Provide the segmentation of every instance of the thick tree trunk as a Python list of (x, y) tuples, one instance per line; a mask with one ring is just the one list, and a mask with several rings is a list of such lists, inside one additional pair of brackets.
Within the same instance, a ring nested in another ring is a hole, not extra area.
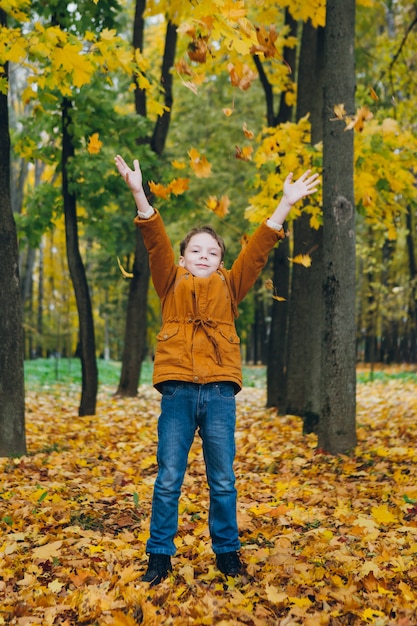
[(353, 115), (355, 108), (354, 29), (355, 25), (355, 0), (328, 0), (326, 17), (323, 122), (323, 197), (324, 327), (321, 376), (321, 408), (318, 444), (320, 449), (332, 454), (347, 453), (356, 445), (355, 411), (356, 405), (355, 310), (355, 213), (353, 183), (353, 131), (345, 131), (345, 122), (333, 121), (331, 113), (335, 105), (343, 103), (347, 112)]
[(79, 416), (95, 415), (98, 386), (98, 373), (96, 357), (95, 336), (94, 325), (90, 295), (84, 266), (79, 248), (78, 231), (75, 195), (69, 191), (68, 167), (70, 159), (75, 155), (70, 131), (71, 119), (70, 113), (71, 105), (70, 100), (64, 99), (62, 107), (62, 188), (64, 206), (66, 241), (67, 254), (69, 270), (73, 286), (78, 310), (82, 376), (82, 391), (79, 409)]
[[(322, 296), (323, 258), (322, 229), (316, 230), (311, 229), (309, 215), (304, 213), (293, 224), (294, 247), (293, 254), (311, 254), (312, 263), (309, 269), (295, 263), (292, 269), (291, 292), (289, 308), (286, 412), (303, 417), (303, 432), (316, 432), (320, 414), (320, 389), (322, 334)], [(297, 120), (310, 113), (312, 129), (312, 144), (322, 140), (322, 92), (323, 70), (322, 65), (323, 29), (316, 29), (308, 21), (303, 27), (298, 74)]]
[[(19, 270), (19, 259), (16, 229), (12, 211), (10, 191), (10, 142), (7, 95), (0, 93), (0, 289), (1, 295), (0, 318), (0, 456), (19, 456), (26, 453), (25, 424), (24, 361), (24, 347)], [(5, 13), (0, 9), (0, 24), (6, 25)], [(7, 79), (7, 65), (2, 72), (2, 77)]]

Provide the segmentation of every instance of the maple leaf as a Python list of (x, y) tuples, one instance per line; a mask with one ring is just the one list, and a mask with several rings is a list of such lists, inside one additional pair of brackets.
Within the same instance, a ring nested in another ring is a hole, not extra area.
[(99, 133), (92, 133), (94, 134), (90, 136), (88, 140), (87, 151), (88, 149), (89, 154), (97, 154), (100, 152), (103, 145), (99, 138)]
[(363, 106), (359, 108), (358, 107), (356, 115), (352, 118), (347, 118), (347, 125), (346, 123), (345, 131), (352, 129), (362, 133), (364, 127), (365, 121), (370, 121), (373, 117), (373, 113), (365, 106)]
[(278, 37), (274, 24), (270, 26), (269, 31), (265, 26), (261, 26), (256, 28), (256, 35), (258, 43), (252, 46), (251, 51), (250, 49), (251, 54), (257, 54), (261, 53), (266, 57), (264, 58), (269, 58), (277, 56), (278, 52), (275, 46), (275, 43)]
[(395, 523), (397, 520), (395, 516), (391, 512), (386, 504), (383, 504), (379, 506), (372, 508), (372, 514), (373, 518), (377, 520), (379, 523), (386, 524)]
[(150, 190), (154, 195), (163, 199), (168, 199), (170, 195), (170, 190), (169, 186), (165, 186), (160, 183), (156, 183), (150, 180), (149, 185)]
[(198, 63), (202, 64), (206, 62), (207, 55), (210, 51), (209, 47), (207, 43), (208, 39), (208, 36), (199, 35), (191, 41), (188, 45), (187, 52), (190, 59)]
[(205, 205), (219, 217), (222, 218), (229, 213), (230, 198), (226, 195), (222, 195), (220, 199), (215, 196), (210, 196)]
[(258, 77), (257, 73), (251, 70), (248, 65), (241, 62), (236, 61), (235, 63), (229, 63), (227, 67), (229, 74), (232, 86), (237, 87), (243, 91), (248, 90), (254, 80)]
[(172, 166), (177, 169), (182, 169), (186, 168), (186, 164), (184, 162), (176, 160), (173, 160), (171, 163)]
[(236, 146), (235, 157), (240, 160), (246, 161), (250, 161), (252, 159), (253, 147), (251, 146), (244, 146), (242, 147)]
[(186, 191), (189, 187), (189, 178), (177, 178), (170, 182), (170, 183), (168, 187), (170, 192), (171, 192), (175, 195), (180, 195)]
[(211, 176), (211, 165), (205, 156), (201, 156), (199, 152), (196, 149), (192, 148), (188, 153), (190, 160), (190, 165), (193, 170), (198, 178), (205, 178)]
[(247, 139), (253, 139), (254, 137), (254, 132), (248, 129), (246, 122), (245, 122), (242, 127), (243, 131), (244, 134)]
[(312, 260), (310, 255), (306, 254), (299, 254), (292, 258), (287, 259), (293, 263), (301, 264), (305, 267), (310, 267), (312, 263)]
[(342, 120), (345, 119), (346, 115), (347, 115), (344, 104), (342, 103), (334, 106), (333, 110), (336, 116), (336, 119)]

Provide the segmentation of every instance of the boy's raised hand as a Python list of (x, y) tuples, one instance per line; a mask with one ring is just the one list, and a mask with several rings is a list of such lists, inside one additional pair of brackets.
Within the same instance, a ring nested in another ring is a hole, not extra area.
[(142, 190), (142, 175), (138, 159), (133, 160), (134, 170), (133, 170), (127, 165), (125, 161), (120, 155), (116, 155), (116, 157), (114, 158), (116, 166), (120, 174), (124, 179), (132, 192), (134, 194)]
[(292, 182), (293, 176), (292, 172), (288, 175), (284, 182), (283, 195), (285, 199), (291, 206), (303, 198), (317, 191), (317, 189), (320, 183), (319, 176), (317, 173), (310, 175), (311, 170), (307, 170), (296, 182)]

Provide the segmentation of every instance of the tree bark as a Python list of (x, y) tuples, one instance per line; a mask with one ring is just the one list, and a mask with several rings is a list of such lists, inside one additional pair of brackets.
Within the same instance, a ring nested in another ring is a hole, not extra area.
[[(311, 254), (312, 263), (309, 269), (294, 263), (292, 270), (289, 309), (287, 372), (287, 395), (286, 412), (303, 417), (303, 429), (304, 433), (317, 432), (320, 413), (320, 389), (322, 334), (322, 296), (323, 258), (322, 229), (313, 230), (310, 225), (310, 216), (303, 212), (293, 225), (294, 250), (292, 254)], [(315, 29), (309, 20), (303, 27), (298, 73), (297, 120), (310, 113), (311, 127), (311, 138), (313, 145), (322, 139), (322, 107), (323, 97), (322, 90), (323, 72), (322, 63), (323, 29)]]
[(355, 412), (356, 408), (355, 304), (355, 213), (353, 183), (353, 130), (345, 131), (345, 122), (331, 120), (334, 106), (343, 102), (347, 112), (353, 115), (355, 108), (354, 30), (355, 26), (355, 0), (328, 0), (326, 17), (323, 119), (323, 277), (324, 327), (321, 375), (321, 410), (318, 437), (318, 447), (329, 454), (348, 453), (356, 444)]
[[(18, 456), (26, 454), (25, 418), (24, 365), (24, 343), (22, 319), (22, 307), (20, 291), (19, 258), (16, 228), (11, 205), (10, 182), (10, 139), (7, 95), (0, 93), (0, 288), (1, 296), (0, 319), (0, 456)], [(7, 19), (4, 11), (0, 9), (0, 24), (5, 27)], [(0, 75), (7, 80), (7, 64)]]
[(74, 156), (74, 148), (70, 129), (71, 121), (71, 102), (64, 98), (62, 106), (62, 192), (64, 205), (66, 244), (69, 270), (74, 290), (77, 306), (79, 322), (80, 353), (82, 373), (82, 390), (79, 411), (80, 416), (95, 415), (98, 386), (98, 371), (96, 358), (95, 335), (91, 301), (85, 269), (79, 247), (76, 202), (76, 195), (69, 190), (69, 179), (68, 168), (71, 160)]

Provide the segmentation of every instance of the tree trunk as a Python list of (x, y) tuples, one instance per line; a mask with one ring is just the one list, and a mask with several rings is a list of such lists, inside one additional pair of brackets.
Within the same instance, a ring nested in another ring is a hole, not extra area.
[(70, 160), (74, 157), (74, 148), (70, 131), (71, 121), (71, 103), (68, 99), (64, 99), (62, 106), (62, 189), (64, 207), (67, 257), (69, 270), (73, 286), (78, 310), (82, 376), (82, 391), (79, 412), (79, 416), (94, 415), (96, 411), (96, 405), (98, 385), (98, 373), (96, 355), (94, 325), (90, 295), (84, 266), (79, 248), (78, 231), (75, 194), (69, 191), (69, 185), (68, 168)]
[(345, 131), (345, 122), (331, 120), (334, 106), (343, 102), (347, 112), (353, 115), (355, 108), (354, 30), (355, 26), (355, 0), (328, 0), (325, 30), (323, 128), (323, 257), (324, 268), (323, 285), (324, 309), (324, 327), (321, 376), (321, 408), (318, 443), (320, 449), (331, 454), (348, 453), (356, 444), (355, 412), (356, 408), (355, 310), (355, 213), (353, 183), (353, 131)]
[(274, 251), (273, 262), (273, 283), (279, 297), (286, 297), (285, 301), (272, 300), (271, 315), (271, 326), (268, 349), (267, 376), (267, 407), (276, 407), (281, 414), (285, 413), (286, 397), (286, 332), (288, 315), (289, 271), (289, 264), (288, 259), (290, 255), (288, 238), (285, 238)]
[[(19, 259), (16, 229), (12, 211), (10, 191), (10, 140), (7, 95), (0, 93), (0, 286), (1, 296), (0, 319), (0, 456), (18, 456), (26, 454), (25, 423), (24, 362), (24, 343), (22, 319), (22, 307), (20, 291)], [(0, 25), (6, 25), (6, 15), (0, 8)], [(0, 75), (7, 80), (7, 64)]]
[[(140, 231), (137, 227), (133, 277), (131, 281), (128, 298), (124, 345), (121, 375), (116, 395), (132, 397), (137, 395), (142, 363), (146, 353), (148, 288), (150, 275), (147, 254)], [(174, 63), (177, 39), (177, 27), (168, 22), (167, 28), (164, 53), (161, 72), (161, 84), (164, 89), (164, 95), (165, 105), (169, 108), (158, 119), (155, 125), (154, 132), (150, 142), (152, 150), (159, 155), (163, 152), (170, 122), (173, 99), (171, 69)], [(135, 12), (133, 38), (133, 46), (143, 51), (144, 37), (144, 13), (146, 6), (146, 0), (137, 0)], [(146, 93), (138, 88), (135, 91), (135, 110), (138, 115), (146, 117)], [(139, 138), (138, 144), (142, 142)]]
[[(276, 407), (281, 413), (285, 407), (287, 377), (286, 372), (287, 339), (288, 307), (290, 276), (290, 269), (288, 261), (289, 253), (289, 241), (285, 238), (274, 251), (273, 262), (273, 282), (281, 297), (285, 298), (285, 302), (273, 300), (271, 311), (271, 326), (268, 349), (267, 362), (267, 407)], [(264, 73), (262, 79), (267, 104), (268, 124), (274, 126), (290, 121), (293, 114), (293, 107), (286, 103), (284, 91), (281, 95), (279, 110), (276, 117), (273, 113), (272, 89), (270, 89)], [(284, 58), (289, 67), (295, 72), (297, 52), (295, 47), (291, 48), (286, 47), (284, 51)], [(297, 23), (292, 17), (287, 8), (285, 14), (285, 24), (289, 29), (289, 34), (295, 38), (297, 34)]]
[(142, 363), (146, 353), (147, 305), (147, 297), (150, 273), (147, 253), (140, 230), (136, 228), (136, 246), (132, 280), (130, 282), (127, 311), (121, 374), (116, 395), (131, 397), (135, 397), (137, 393)]
[[(287, 356), (287, 401), (285, 409), (287, 413), (298, 415), (303, 418), (303, 429), (304, 433), (317, 432), (320, 413), (320, 389), (322, 334), (322, 296), (323, 258), (322, 229), (316, 230), (311, 229), (309, 214), (302, 213), (293, 226), (294, 246), (293, 255), (310, 254), (313, 262), (309, 268), (296, 264), (292, 267), (291, 293), (289, 305), (288, 347)], [(322, 139), (322, 91), (323, 71), (322, 64), (323, 28), (315, 29), (309, 20), (303, 27), (298, 74), (297, 120), (309, 113), (312, 127), (311, 138), (313, 145)]]

